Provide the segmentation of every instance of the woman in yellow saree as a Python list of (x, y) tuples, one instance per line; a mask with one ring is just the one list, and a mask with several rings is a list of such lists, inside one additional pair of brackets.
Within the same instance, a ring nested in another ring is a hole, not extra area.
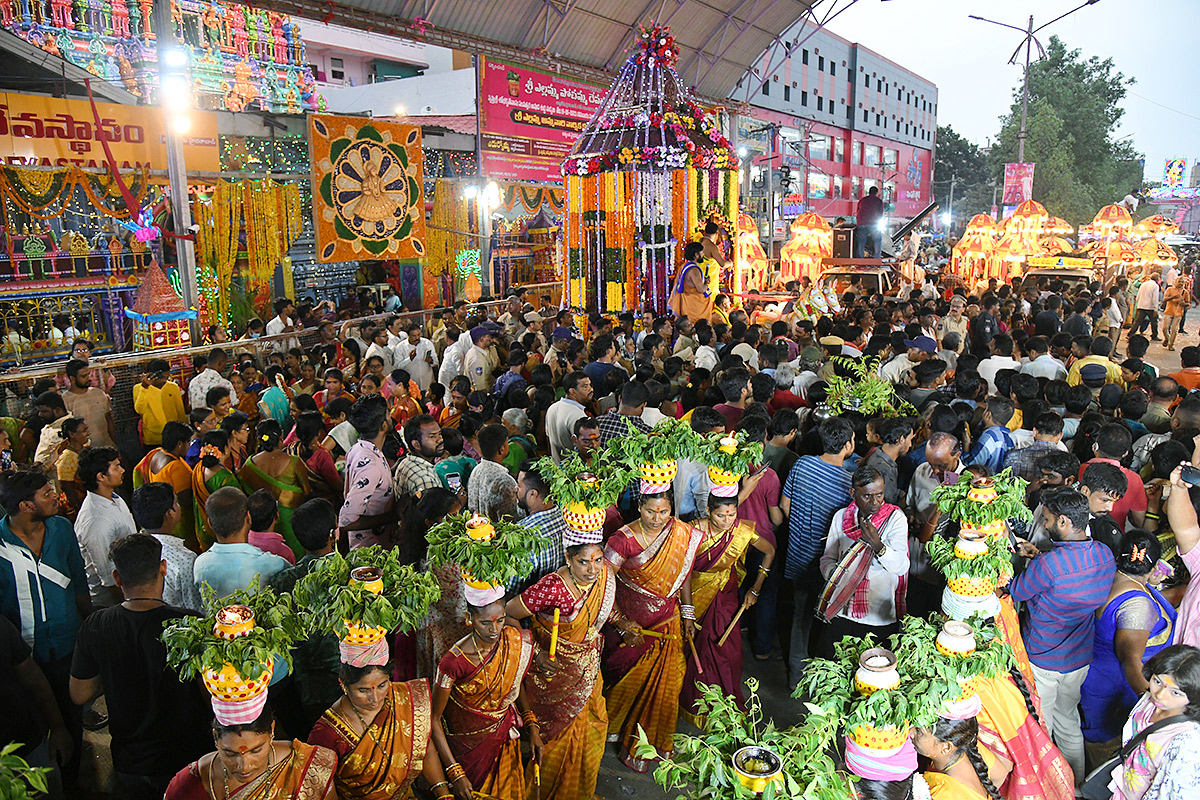
[(747, 548), (755, 548), (764, 554), (755, 584), (747, 593), (743, 603), (748, 609), (757, 603), (759, 592), (770, 570), (775, 554), (774, 545), (757, 535), (753, 522), (737, 522), (738, 497), (710, 494), (708, 501), (709, 516), (695, 525), (703, 536), (691, 575), (691, 591), (699, 627), (694, 640), (696, 658), (688, 658), (681, 702), (682, 716), (691, 724), (703, 728), (704, 718), (696, 714), (695, 702), (701, 693), (697, 683), (718, 685), (743, 707), (742, 676), (742, 644), (739, 624), (725, 636), (739, 610), (738, 588), (744, 575)]
[[(582, 534), (568, 530), (564, 535), (567, 565), (540, 580), (506, 605), (511, 622), (532, 617), (532, 633), (537, 652), (534, 664), (525, 678), (525, 690), (545, 744), (538, 786), (527, 775), (528, 800), (586, 800), (594, 795), (607, 733), (607, 714), (599, 675), (602, 640), (600, 632), (615, 607), (616, 573), (606, 562), (599, 540), (602, 533)], [(559, 615), (555, 660), (550, 661), (549, 653), (556, 609)]]
[(282, 535), (297, 557), (303, 556), (305, 551), (293, 533), (291, 521), (294, 509), (307, 500), (311, 490), (308, 470), (303, 460), (283, 450), (280, 445), (283, 434), (280, 424), (271, 418), (259, 423), (254, 433), (258, 451), (245, 462), (237, 474), (249, 493), (265, 488), (276, 500), (278, 505), (278, 519), (275, 530)]
[(339, 800), (396, 800), (413, 797), (412, 786), (418, 775), (423, 775), (438, 797), (447, 794), (445, 780), (436, 750), (429, 747), (432, 709), (429, 683), (424, 679), (392, 683), (390, 663), (358, 666), (346, 663), (344, 657), (338, 675), (345, 694), (319, 718), (309, 737), (309, 743), (328, 748), (338, 756), (338, 767), (335, 783)]
[(522, 684), (532, 661), (533, 649), (530, 633), (507, 625), (502, 586), (494, 590), (477, 590), (467, 587), (469, 634), (457, 642), (439, 661), (433, 692), (433, 714), (432, 735), (456, 800), (471, 800), (474, 791), (499, 800), (523, 800), (525, 791), (520, 743), (518, 708), (527, 722), (534, 761), (541, 761), (543, 744)]
[(244, 491), (245, 489), (235, 475), (223, 466), (229, 442), (229, 433), (218, 429), (205, 433), (202, 438), (201, 457), (192, 472), (192, 488), (196, 536), (200, 549), (206, 549), (215, 542), (205, 511), (205, 504), (210, 494), (218, 489), (228, 486)]
[(605, 558), (617, 570), (616, 611), (606, 631), (604, 662), (609, 742), (620, 742), (620, 760), (636, 772), (647, 772), (653, 763), (632, 756), (640, 725), (650, 743), (662, 754), (671, 754), (685, 672), (683, 635), (692, 640), (695, 630), (695, 610), (692, 604), (690, 573), (701, 539), (700, 531), (672, 517), (670, 500), (665, 492), (641, 495), (638, 520), (618, 530), (606, 543)]
[(252, 722), (245, 724), (214, 724), (215, 751), (184, 768), (172, 779), (165, 793), (165, 800), (337, 800), (333, 780), (338, 758), (328, 749), (295, 741), (274, 741), (274, 719), (268, 707)]

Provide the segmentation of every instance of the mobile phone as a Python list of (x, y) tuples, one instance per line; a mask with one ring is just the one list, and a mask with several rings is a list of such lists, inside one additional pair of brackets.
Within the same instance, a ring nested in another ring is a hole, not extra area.
[(1173, 566), (1160, 558), (1153, 569), (1148, 582), (1156, 584), (1166, 580), (1173, 576), (1175, 571)]
[(1200, 468), (1190, 465), (1184, 465), (1181, 470), (1181, 478), (1184, 482), (1194, 486), (1200, 486)]
[(452, 473), (447, 476), (447, 482), (451, 491), (458, 492), (461, 488), (461, 479), (459, 474), (456, 473)]

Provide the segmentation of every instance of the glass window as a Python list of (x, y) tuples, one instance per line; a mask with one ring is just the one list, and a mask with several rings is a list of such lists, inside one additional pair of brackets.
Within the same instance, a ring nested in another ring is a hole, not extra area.
[(852, 197), (849, 199), (855, 199), (861, 196), (862, 190), (862, 182), (861, 178), (857, 176), (853, 176), (851, 180), (851, 185)]
[(808, 106), (808, 95), (807, 91), (801, 91), (801, 106)]
[(896, 165), (900, 163), (900, 151), (888, 148), (884, 148), (883, 153), (883, 165), (889, 169), (895, 169)]
[(825, 60), (823, 56), (818, 56), (818, 71), (824, 71), (825, 67)]
[(817, 107), (818, 111), (824, 111), (824, 100), (822, 96), (818, 95), (817, 98)]
[(764, 95), (769, 95), (769, 82), (764, 82), (762, 86), (761, 93)]
[(869, 167), (876, 167), (880, 165), (881, 151), (880, 146), (876, 145), (864, 144), (864, 157), (863, 164)]
[(833, 199), (843, 199), (843, 179), (839, 176), (833, 176)]
[(862, 162), (862, 143), (858, 141), (854, 141), (851, 145), (851, 160), (853, 165), (860, 165)]
[(790, 100), (790, 86), (785, 84), (783, 88), (783, 99), (786, 101)]
[(808, 197), (811, 199), (826, 199), (829, 194), (829, 176), (822, 174), (813, 172), (809, 172), (808, 177)]
[(870, 78), (869, 76), (864, 74), (864, 87), (869, 88), (870, 82)]
[(836, 77), (836, 63), (832, 61), (830, 63), (830, 74), (832, 77)]
[(331, 80), (339, 81), (344, 79), (344, 63), (342, 58), (330, 58), (330, 76)]
[(806, 49), (802, 49), (802, 63), (807, 66), (809, 62), (809, 51)]
[(863, 188), (864, 192), (869, 191), (873, 187), (878, 186), (878, 180), (873, 178), (865, 178), (863, 181)]
[(809, 148), (809, 159), (830, 160), (831, 142), (830, 137), (820, 134), (815, 134), (810, 137)]
[(863, 122), (866, 123), (870, 120), (868, 116), (869, 112), (868, 111), (864, 109), (863, 114)]
[(834, 150), (833, 160), (840, 162), (844, 162), (844, 152), (845, 142), (843, 138), (839, 136), (833, 138)]

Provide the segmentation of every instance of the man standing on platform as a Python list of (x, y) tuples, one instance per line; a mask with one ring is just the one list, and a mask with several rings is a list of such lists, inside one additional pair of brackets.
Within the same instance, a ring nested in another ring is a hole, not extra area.
[(854, 251), (856, 260), (864, 257), (868, 241), (871, 248), (871, 258), (877, 259), (881, 257), (881, 234), (878, 225), (884, 214), (884, 204), (879, 195), (879, 190), (877, 186), (872, 186), (869, 190), (867, 196), (860, 199), (856, 211), (857, 227), (855, 233), (855, 246)]

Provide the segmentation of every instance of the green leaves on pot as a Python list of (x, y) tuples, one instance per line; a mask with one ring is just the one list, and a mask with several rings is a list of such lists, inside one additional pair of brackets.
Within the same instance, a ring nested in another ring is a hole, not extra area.
[[(701, 694), (697, 701), (698, 712), (705, 718), (705, 729), (697, 736), (678, 733), (673, 738), (674, 753), (660, 760), (654, 772), (655, 781), (667, 791), (684, 791), (687, 797), (709, 800), (750, 800), (757, 797), (739, 782), (732, 766), (733, 755), (743, 747), (756, 746), (771, 749), (782, 761), (782, 782), (769, 784), (761, 796), (766, 800), (845, 800), (849, 795), (847, 778), (839, 772), (831, 755), (839, 724), (838, 717), (810, 704), (803, 724), (783, 729), (776, 729), (773, 722), (765, 722), (755, 678), (747, 678), (746, 712), (718, 686), (698, 684)], [(646, 759), (660, 758), (661, 754), (647, 741), (644, 731), (640, 729), (634, 756)]]
[(471, 539), (466, 533), (466, 522), (472, 515), (465, 511), (458, 515), (448, 516), (429, 530), (427, 537), (429, 567), (434, 568), (450, 564), (456, 565), (480, 581), (502, 586), (512, 580), (525, 578), (533, 569), (532, 556), (546, 547), (545, 539), (535, 530), (505, 520), (493, 521), (495, 537), (487, 541)]
[(621, 495), (637, 477), (634, 467), (623, 459), (615, 457), (612, 448), (597, 452), (591, 463), (585, 463), (577, 452), (565, 453), (560, 463), (555, 463), (550, 457), (544, 457), (535, 463), (535, 468), (550, 483), (550, 495), (560, 507), (581, 503), (590, 508), (607, 508), (616, 504)]
[[(255, 680), (263, 674), (265, 664), (270, 664), (275, 657), (283, 658), (290, 670), (292, 663), (290, 647), (308, 635), (305, 627), (296, 612), (292, 596), (287, 594), (277, 595), (270, 587), (262, 586), (253, 591), (240, 590), (218, 600), (213, 589), (206, 584), (203, 588), (204, 605), (210, 611), (204, 616), (191, 616), (168, 621), (161, 636), (167, 651), (167, 661), (184, 680), (190, 680), (209, 670), (220, 671), (226, 662), (231, 664), (245, 680)], [(231, 605), (245, 605), (254, 612), (254, 626), (246, 635), (224, 640), (215, 634), (216, 616), (220, 609)]]
[[(429, 606), (440, 598), (441, 589), (432, 573), (418, 573), (411, 566), (401, 564), (397, 551), (373, 546), (354, 549), (345, 557), (336, 551), (320, 559), (310, 572), (296, 584), (294, 595), (297, 605), (306, 610), (305, 621), (310, 633), (332, 633), (342, 636), (346, 634), (346, 620), (370, 628), (382, 628), (390, 632), (398, 630), (410, 631), (419, 627), (426, 618)], [(351, 571), (359, 567), (372, 567), (381, 570), (383, 589), (379, 595), (371, 592), (361, 585), (350, 580)]]
[(956, 483), (937, 487), (930, 496), (942, 513), (948, 515), (960, 523), (964, 522), (977, 526), (985, 525), (995, 520), (1021, 519), (1032, 520), (1032, 513), (1026, 503), (1026, 493), (1027, 481), (1013, 474), (1010, 467), (991, 477), (998, 496), (990, 502), (984, 503), (970, 499), (971, 483), (975, 476), (965, 472)]
[(24, 743), (12, 742), (0, 747), (0, 799), (5, 800), (26, 800), (33, 797), (40, 797), (48, 794), (47, 774), (51, 771), (46, 767), (31, 767), (26, 760), (17, 755), (17, 751), (22, 747)]
[(868, 416), (881, 415), (886, 417), (905, 416), (917, 416), (919, 412), (910, 404), (899, 400), (891, 383), (878, 375), (879, 359), (865, 357), (853, 358), (837, 355), (831, 360), (851, 375), (847, 376), (836, 374), (829, 378), (826, 403), (837, 414), (849, 411), (858, 411)]
[(955, 554), (955, 540), (940, 536), (933, 536), (926, 546), (932, 565), (943, 573), (947, 580), (969, 579), (986, 580), (995, 584), (1012, 575), (1012, 552), (1007, 536), (999, 537), (991, 536), (987, 537), (988, 551), (970, 559), (959, 558)]
[[(898, 662), (897, 667), (901, 680), (899, 686), (893, 689), (881, 689), (864, 698), (854, 687), (854, 676), (858, 668), (860, 656), (867, 650), (881, 646), (872, 634), (862, 638), (846, 637), (835, 646), (836, 659), (815, 659), (810, 661), (805, 673), (805, 679), (792, 695), (798, 698), (807, 694), (816, 706), (842, 721), (847, 732), (863, 724), (877, 728), (904, 727), (927, 701), (925, 695), (928, 685), (914, 680), (904, 664)], [(891, 640), (894, 649), (895, 636)]]
[(668, 418), (660, 421), (648, 434), (639, 431), (628, 421), (629, 435), (612, 440), (608, 445), (611, 457), (631, 469), (635, 469), (643, 463), (659, 463), (695, 458), (702, 443), (701, 437), (693, 431), (689, 423), (679, 420)]
[[(722, 470), (742, 475), (748, 474), (749, 466), (762, 463), (764, 446), (763, 442), (747, 443), (745, 431), (739, 431), (732, 433), (711, 432), (702, 438), (696, 457), (699, 461)], [(721, 449), (722, 444), (721, 439), (732, 437), (738, 441), (735, 453), (729, 453)]]

